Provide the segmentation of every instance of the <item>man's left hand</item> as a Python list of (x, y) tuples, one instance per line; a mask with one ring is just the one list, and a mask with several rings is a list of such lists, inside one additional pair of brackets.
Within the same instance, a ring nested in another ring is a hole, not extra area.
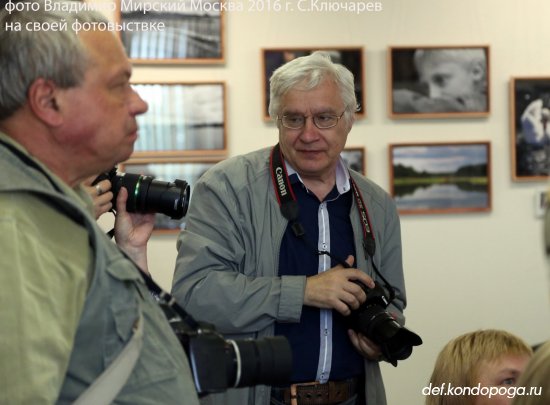
[(380, 347), (362, 334), (351, 329), (347, 332), (352, 343), (362, 356), (372, 361), (377, 361), (381, 360), (382, 353)]
[(126, 203), (128, 196), (128, 192), (126, 188), (122, 187), (117, 196), (117, 212), (115, 222), (115, 239), (120, 248), (144, 271), (148, 273), (147, 256), (147, 243), (152, 233), (154, 226), (155, 218), (155, 214), (147, 214), (129, 213), (126, 209)]

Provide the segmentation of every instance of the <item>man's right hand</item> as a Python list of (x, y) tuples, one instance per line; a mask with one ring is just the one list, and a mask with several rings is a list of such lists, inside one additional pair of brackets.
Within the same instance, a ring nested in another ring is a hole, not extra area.
[[(304, 299), (304, 305), (327, 309), (334, 309), (345, 316), (349, 315), (351, 311), (357, 309), (366, 299), (366, 294), (360, 286), (353, 281), (361, 282), (369, 288), (374, 288), (374, 281), (365, 273), (355, 268), (346, 268), (342, 265), (338, 265), (322, 273), (307, 278)], [(354, 257), (350, 255), (346, 260), (347, 265), (353, 266), (354, 261)]]

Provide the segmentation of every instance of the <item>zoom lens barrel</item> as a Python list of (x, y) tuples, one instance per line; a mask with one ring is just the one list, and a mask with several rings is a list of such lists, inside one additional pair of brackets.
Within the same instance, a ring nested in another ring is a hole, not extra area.
[(377, 284), (372, 290), (362, 284), (358, 283), (363, 289), (367, 295), (367, 299), (358, 309), (353, 310), (348, 320), (350, 327), (373, 341), (380, 346), (383, 355), (386, 360), (396, 367), (398, 360), (403, 360), (407, 358), (412, 354), (413, 346), (417, 346), (422, 344), (422, 339), (418, 335), (402, 326), (386, 311), (389, 301), (386, 290)]
[(229, 341), (234, 344), (228, 346), (226, 362), (229, 379), (233, 387), (245, 387), (260, 384), (277, 386), (287, 384), (292, 368), (292, 360), (291, 349), (287, 339), (282, 337), (271, 337), (257, 340), (250, 339)]
[(147, 213), (161, 213), (166, 215), (173, 219), (181, 219), (186, 213), (188, 208), (190, 195), (190, 188), (187, 182), (181, 180), (177, 180), (170, 182), (155, 180), (154, 177), (128, 173), (118, 173), (111, 177), (113, 197), (113, 205), (115, 205), (117, 196), (121, 187), (125, 187), (128, 191), (128, 198), (126, 206), (128, 212)]

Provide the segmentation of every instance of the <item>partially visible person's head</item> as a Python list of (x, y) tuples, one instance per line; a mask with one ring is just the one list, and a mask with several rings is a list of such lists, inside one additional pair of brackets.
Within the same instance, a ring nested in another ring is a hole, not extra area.
[(310, 55), (297, 58), (278, 68), (273, 74), (270, 80), (270, 101), (269, 112), (271, 117), (276, 120), (279, 131), (279, 142), (285, 158), (302, 177), (330, 179), (334, 177), (335, 170), (353, 123), (357, 104), (354, 88), (353, 74), (342, 65), (333, 63), (325, 52), (315, 52)]
[(525, 369), (518, 382), (518, 387), (525, 387), (526, 392), (531, 393), (531, 395), (517, 395), (512, 402), (513, 405), (546, 405), (550, 404), (550, 341), (539, 347)]
[(486, 94), (487, 90), (487, 63), (485, 51), (481, 49), (417, 49), (414, 55), (414, 62), (421, 81), (428, 87), (430, 97), (437, 98), (465, 99)]
[[(58, 174), (66, 169), (68, 180), (81, 179), (109, 169), (130, 156), (137, 136), (136, 116), (146, 111), (147, 105), (133, 90), (130, 85), (131, 66), (120, 41), (113, 32), (105, 31), (108, 21), (100, 13), (92, 11), (71, 12), (62, 10), (47, 11), (41, 2), (39, 11), (0, 12), (0, 26), (20, 24), (22, 30), (5, 30), (0, 33), (0, 118), (0, 127), (11, 136), (28, 148), (32, 148), (33, 143), (43, 143), (44, 156), (38, 153), (37, 158), (43, 161)], [(48, 26), (66, 21), (65, 29), (36, 31), (26, 28), (38, 24)], [(75, 21), (88, 27), (103, 27), (77, 32), (73, 31)], [(61, 152), (55, 159), (66, 168), (55, 167), (57, 163), (49, 156), (53, 153)], [(22, 131), (22, 125), (32, 126), (33, 135)]]
[(509, 389), (515, 385), (532, 354), (532, 349), (520, 338), (508, 332), (500, 330), (481, 330), (461, 335), (447, 343), (438, 355), (430, 380), (431, 386), (458, 387), (487, 387), (487, 393), (491, 393), (490, 397), (479, 392), (472, 391), (473, 395), (469, 395), (470, 389), (462, 395), (430, 395), (426, 397), (426, 405), (509, 405), (512, 399)]
[[(6, 8), (0, 11), (0, 24), (3, 30), (0, 35), (0, 86), (0, 122), (8, 117), (25, 104), (29, 87), (38, 77), (51, 81), (61, 88), (68, 88), (78, 86), (84, 79), (84, 74), (89, 65), (90, 61), (86, 47), (72, 29), (73, 23), (77, 22), (107, 22), (104, 16), (95, 12), (72, 13), (57, 11), (46, 11), (42, 2), (33, 2), (41, 7), (36, 11), (18, 11), (8, 12)], [(66, 23), (66, 29), (47, 29), (52, 26), (58, 27), (62, 20)], [(34, 30), (34, 24), (46, 28), (42, 30)], [(7, 26), (14, 27), (13, 29), (4, 29)], [(21, 28), (15, 30), (16, 25)]]

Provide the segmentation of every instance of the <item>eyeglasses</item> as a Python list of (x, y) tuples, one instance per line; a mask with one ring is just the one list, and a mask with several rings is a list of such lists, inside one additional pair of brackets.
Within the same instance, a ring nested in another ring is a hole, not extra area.
[(307, 118), (312, 117), (313, 122), (315, 126), (319, 129), (328, 129), (336, 126), (340, 118), (344, 115), (345, 111), (338, 115), (327, 113), (323, 113), (317, 114), (310, 116), (306, 116), (298, 114), (287, 114), (277, 118), (277, 120), (281, 122), (282, 126), (288, 129), (302, 129), (305, 125)]

